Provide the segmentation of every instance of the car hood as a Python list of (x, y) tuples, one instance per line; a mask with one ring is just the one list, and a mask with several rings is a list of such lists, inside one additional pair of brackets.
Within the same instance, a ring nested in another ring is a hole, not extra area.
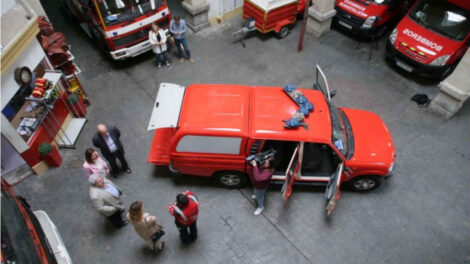
[(371, 112), (353, 109), (342, 108), (349, 120), (352, 128), (354, 139), (354, 153), (351, 161), (371, 163), (377, 163), (390, 165), (393, 163), (395, 154), (394, 146), (390, 132), (386, 125), (378, 115)]
[(340, 8), (347, 12), (360, 18), (365, 19), (371, 16), (379, 16), (379, 17), (387, 10), (389, 6), (385, 5), (378, 5), (374, 3), (365, 2), (365, 1), (342, 0), (338, 0), (336, 5)]
[(445, 55), (451, 55), (457, 51), (462, 44), (462, 43), (448, 38), (432, 31), (433, 30), (427, 29), (414, 21), (407, 15), (401, 21), (397, 26), (397, 38), (395, 43), (395, 47), (407, 56), (424, 64), (428, 64), (439, 57)]

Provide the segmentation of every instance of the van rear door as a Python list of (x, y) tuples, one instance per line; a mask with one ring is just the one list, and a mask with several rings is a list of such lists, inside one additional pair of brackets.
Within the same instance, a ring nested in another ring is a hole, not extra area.
[(147, 131), (156, 130), (151, 147), (148, 159), (148, 162), (158, 165), (170, 165), (169, 153), (171, 144), (171, 139), (176, 130), (186, 87), (170, 83), (161, 83), (158, 92), (156, 100), (153, 106), (152, 112)]

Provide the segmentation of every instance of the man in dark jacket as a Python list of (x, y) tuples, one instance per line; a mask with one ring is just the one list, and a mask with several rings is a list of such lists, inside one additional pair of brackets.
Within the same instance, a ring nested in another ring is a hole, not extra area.
[(103, 124), (99, 124), (97, 127), (97, 132), (93, 138), (93, 145), (101, 150), (102, 155), (108, 161), (111, 166), (111, 174), (116, 178), (118, 170), (116, 159), (120, 160), (122, 167), (126, 172), (130, 174), (131, 170), (124, 156), (124, 149), (120, 140), (120, 131), (115, 127), (110, 127), (109, 129)]

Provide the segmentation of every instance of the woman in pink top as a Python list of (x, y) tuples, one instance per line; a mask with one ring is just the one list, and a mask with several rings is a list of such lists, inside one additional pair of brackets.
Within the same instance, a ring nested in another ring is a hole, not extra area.
[(109, 167), (107, 163), (102, 159), (96, 150), (92, 148), (88, 148), (85, 152), (85, 159), (86, 159), (82, 166), (85, 176), (88, 178), (90, 175), (95, 173), (102, 176), (104, 178), (108, 178), (109, 180)]

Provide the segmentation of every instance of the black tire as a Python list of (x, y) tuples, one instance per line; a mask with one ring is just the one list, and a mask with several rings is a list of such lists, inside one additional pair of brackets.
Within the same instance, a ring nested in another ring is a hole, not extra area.
[(92, 39), (92, 40), (99, 50), (104, 53), (106, 57), (112, 60), (111, 55), (105, 41), (97, 28), (93, 26), (88, 26)]
[(280, 39), (284, 38), (288, 36), (290, 32), (290, 28), (289, 26), (286, 26), (282, 27), (278, 34), (278, 38)]
[(365, 176), (360, 176), (353, 179), (347, 182), (347, 186), (353, 191), (358, 192), (367, 192), (372, 191), (376, 189), (381, 186), (382, 179), (377, 176), (367, 175)]
[(233, 189), (240, 188), (244, 186), (247, 178), (245, 174), (237, 171), (222, 171), (215, 174), (214, 175), (214, 180), (221, 186), (229, 189)]

